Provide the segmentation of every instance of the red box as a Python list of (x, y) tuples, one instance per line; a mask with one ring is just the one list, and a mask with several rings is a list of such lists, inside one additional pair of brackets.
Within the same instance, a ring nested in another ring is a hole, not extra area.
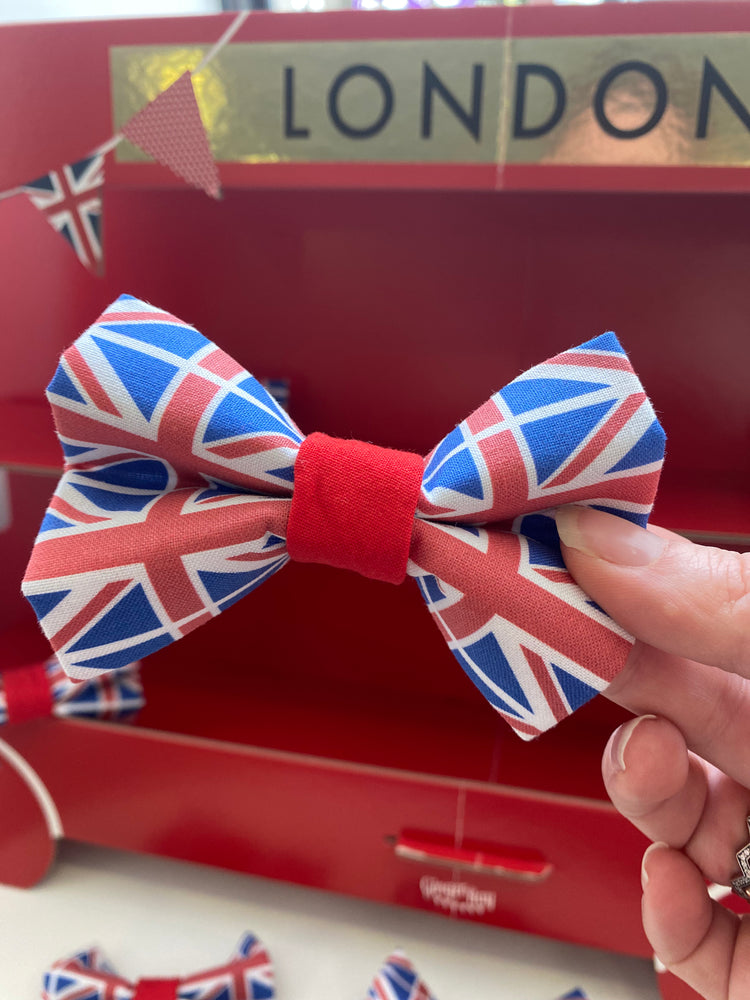
[[(424, 452), (520, 369), (613, 327), (627, 348), (669, 434), (668, 462), (654, 519), (698, 540), (749, 545), (747, 417), (750, 180), (728, 152), (692, 151), (693, 161), (674, 164), (659, 146), (647, 162), (613, 162), (609, 144), (594, 163), (586, 145), (555, 145), (549, 161), (518, 162), (500, 126), (490, 159), (366, 162), (358, 150), (335, 162), (219, 163), (226, 196), (218, 205), (154, 165), (120, 161), (108, 167), (104, 201), (107, 277), (95, 280), (23, 196), (2, 202), (0, 303), (8, 349), (0, 376), (0, 461), (6, 467), (10, 520), (0, 540), (5, 570), (0, 582), (3, 667), (43, 657), (48, 651), (17, 586), (61, 461), (42, 394), (61, 350), (123, 290), (147, 299), (194, 323), (257, 376), (291, 379), (291, 413), (302, 428)], [(154, 655), (144, 667), (148, 703), (134, 725), (47, 720), (4, 728), (3, 795), (19, 807), (5, 810), (0, 837), (0, 878), (32, 885), (52, 858), (48, 828), (83, 841), (184, 858), (638, 955), (650, 953), (640, 925), (639, 865), (645, 842), (607, 803), (599, 772), (600, 751), (622, 714), (601, 698), (534, 744), (523, 744), (499, 721), (460, 671), (424, 611), (416, 587), (395, 588), (316, 566), (295, 564), (187, 640)], [(112, 133), (108, 52), (112, 45), (209, 46), (228, 25), (224, 17), (7, 27), (0, 30), (0, 127), (10, 153), (0, 165), (0, 188), (9, 188), (83, 155)], [(378, 42), (495, 41), (517, 67), (533, 40), (587, 38), (595, 67), (600, 36), (648, 39), (649, 53), (685, 43), (685, 60), (697, 58), (703, 37), (715, 63), (717, 38), (750, 30), (747, 5), (712, 3), (569, 9), (492, 9), (315, 15), (251, 15), (234, 42), (311, 45)]]

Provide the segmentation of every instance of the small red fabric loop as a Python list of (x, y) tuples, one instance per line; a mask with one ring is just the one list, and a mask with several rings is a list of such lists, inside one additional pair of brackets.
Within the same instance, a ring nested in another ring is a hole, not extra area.
[(379, 447), (361, 441), (332, 438), (315, 432), (302, 443), (295, 463), (294, 488), (286, 535), (288, 553), (295, 561), (320, 563), (353, 570), (364, 576), (396, 584), (404, 581), (424, 466), (423, 458), (417, 454)]
[(52, 695), (43, 662), (9, 669), (0, 674), (6, 698), (9, 723), (15, 723), (52, 715), (53, 702)]
[(134, 995), (132, 1000), (176, 1000), (181, 979), (142, 979), (137, 982)]

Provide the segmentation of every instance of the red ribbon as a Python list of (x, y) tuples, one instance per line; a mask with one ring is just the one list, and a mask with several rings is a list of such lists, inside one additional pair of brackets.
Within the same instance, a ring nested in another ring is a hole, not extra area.
[(360, 441), (333, 438), (314, 432), (303, 441), (295, 463), (294, 488), (286, 535), (288, 555), (295, 561), (320, 563), (352, 570), (371, 578), (397, 584), (405, 579), (415, 515), (421, 487), (425, 460), (417, 454), (379, 447)]
[(44, 665), (40, 663), (9, 669), (2, 672), (1, 676), (7, 703), (8, 719), (10, 723), (22, 722), (41, 717), (46, 717), (52, 714), (53, 700)]

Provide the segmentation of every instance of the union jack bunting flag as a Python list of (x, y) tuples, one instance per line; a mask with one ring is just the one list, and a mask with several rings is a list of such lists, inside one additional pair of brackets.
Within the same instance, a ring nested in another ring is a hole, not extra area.
[[(66, 672), (82, 680), (143, 657), (192, 631), (259, 585), (285, 564), (296, 459), (304, 437), (283, 409), (247, 371), (188, 324), (142, 301), (123, 295), (64, 355), (47, 391), (65, 456), (65, 470), (40, 528), (23, 587)], [(520, 375), (453, 430), (417, 467), (424, 472), (409, 533), (406, 572), (416, 579), (430, 612), (458, 662), (485, 697), (524, 739), (551, 727), (607, 686), (624, 664), (632, 639), (578, 588), (565, 569), (552, 511), (559, 505), (581, 502), (645, 525), (654, 498), (663, 457), (664, 436), (648, 400), (614, 334), (605, 334)], [(349, 471), (336, 470), (341, 483)]]
[[(73, 682), (62, 668), (56, 657), (51, 657), (43, 666), (44, 675), (50, 691), (52, 714), (58, 717), (84, 717), (122, 721), (132, 716), (145, 703), (138, 662), (110, 673), (94, 677), (84, 682)], [(0, 671), (0, 725), (9, 722), (9, 704), (4, 675)], [(29, 669), (37, 669), (34, 664), (31, 668), (21, 667), (12, 668), (14, 674), (23, 672)]]
[(413, 966), (401, 949), (393, 952), (387, 959), (373, 981), (366, 995), (366, 1000), (435, 1000), (434, 996), (424, 982), (420, 979)]
[(32, 202), (46, 217), (49, 222), (70, 244), (83, 265), (97, 274), (102, 273), (103, 257), (101, 232), (102, 216), (102, 204), (101, 191), (104, 180), (104, 155), (95, 153), (74, 163), (64, 165), (33, 181), (21, 186)]
[[(226, 965), (173, 981), (170, 1000), (266, 1000), (275, 996), (273, 967), (265, 946), (253, 934), (245, 933)], [(42, 1000), (134, 1000), (139, 985), (119, 976), (99, 948), (93, 948), (56, 963), (44, 974)]]
[(587, 996), (582, 989), (576, 988), (559, 998), (559, 1000), (588, 1000)]

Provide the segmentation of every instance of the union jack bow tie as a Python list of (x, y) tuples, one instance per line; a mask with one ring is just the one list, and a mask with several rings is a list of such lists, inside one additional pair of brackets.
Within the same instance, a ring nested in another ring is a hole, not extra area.
[(645, 526), (657, 486), (666, 440), (652, 408), (615, 335), (608, 333), (555, 357), (516, 378), (454, 429), (427, 457), (314, 433), (306, 438), (259, 382), (194, 328), (149, 304), (123, 295), (65, 352), (47, 391), (65, 456), (65, 470), (42, 524), (22, 586), (67, 673), (85, 679), (143, 657), (183, 636), (252, 590), (291, 559), (341, 566), (395, 584), (412, 575), (449, 647), (472, 681), (515, 730), (527, 740), (552, 726), (607, 686), (626, 661), (632, 639), (578, 588), (564, 567), (552, 510), (565, 503), (587, 503)]
[(52, 715), (60, 717), (76, 716), (112, 720), (124, 720), (145, 704), (138, 662), (104, 675), (94, 677), (84, 682), (75, 682), (65, 673), (55, 656), (44, 663), (29, 664), (0, 671), (0, 724), (21, 722)]
[(98, 947), (81, 952), (68, 959), (57, 962), (44, 974), (42, 1000), (149, 1000), (258, 1000), (275, 997), (274, 972), (269, 955), (264, 945), (252, 934), (246, 933), (225, 965), (180, 979), (145, 979), (133, 983), (119, 976)]
[(365, 1000), (435, 1000), (434, 996), (425, 983), (420, 979), (413, 966), (402, 950), (397, 949), (386, 960), (373, 981), (366, 995)]

